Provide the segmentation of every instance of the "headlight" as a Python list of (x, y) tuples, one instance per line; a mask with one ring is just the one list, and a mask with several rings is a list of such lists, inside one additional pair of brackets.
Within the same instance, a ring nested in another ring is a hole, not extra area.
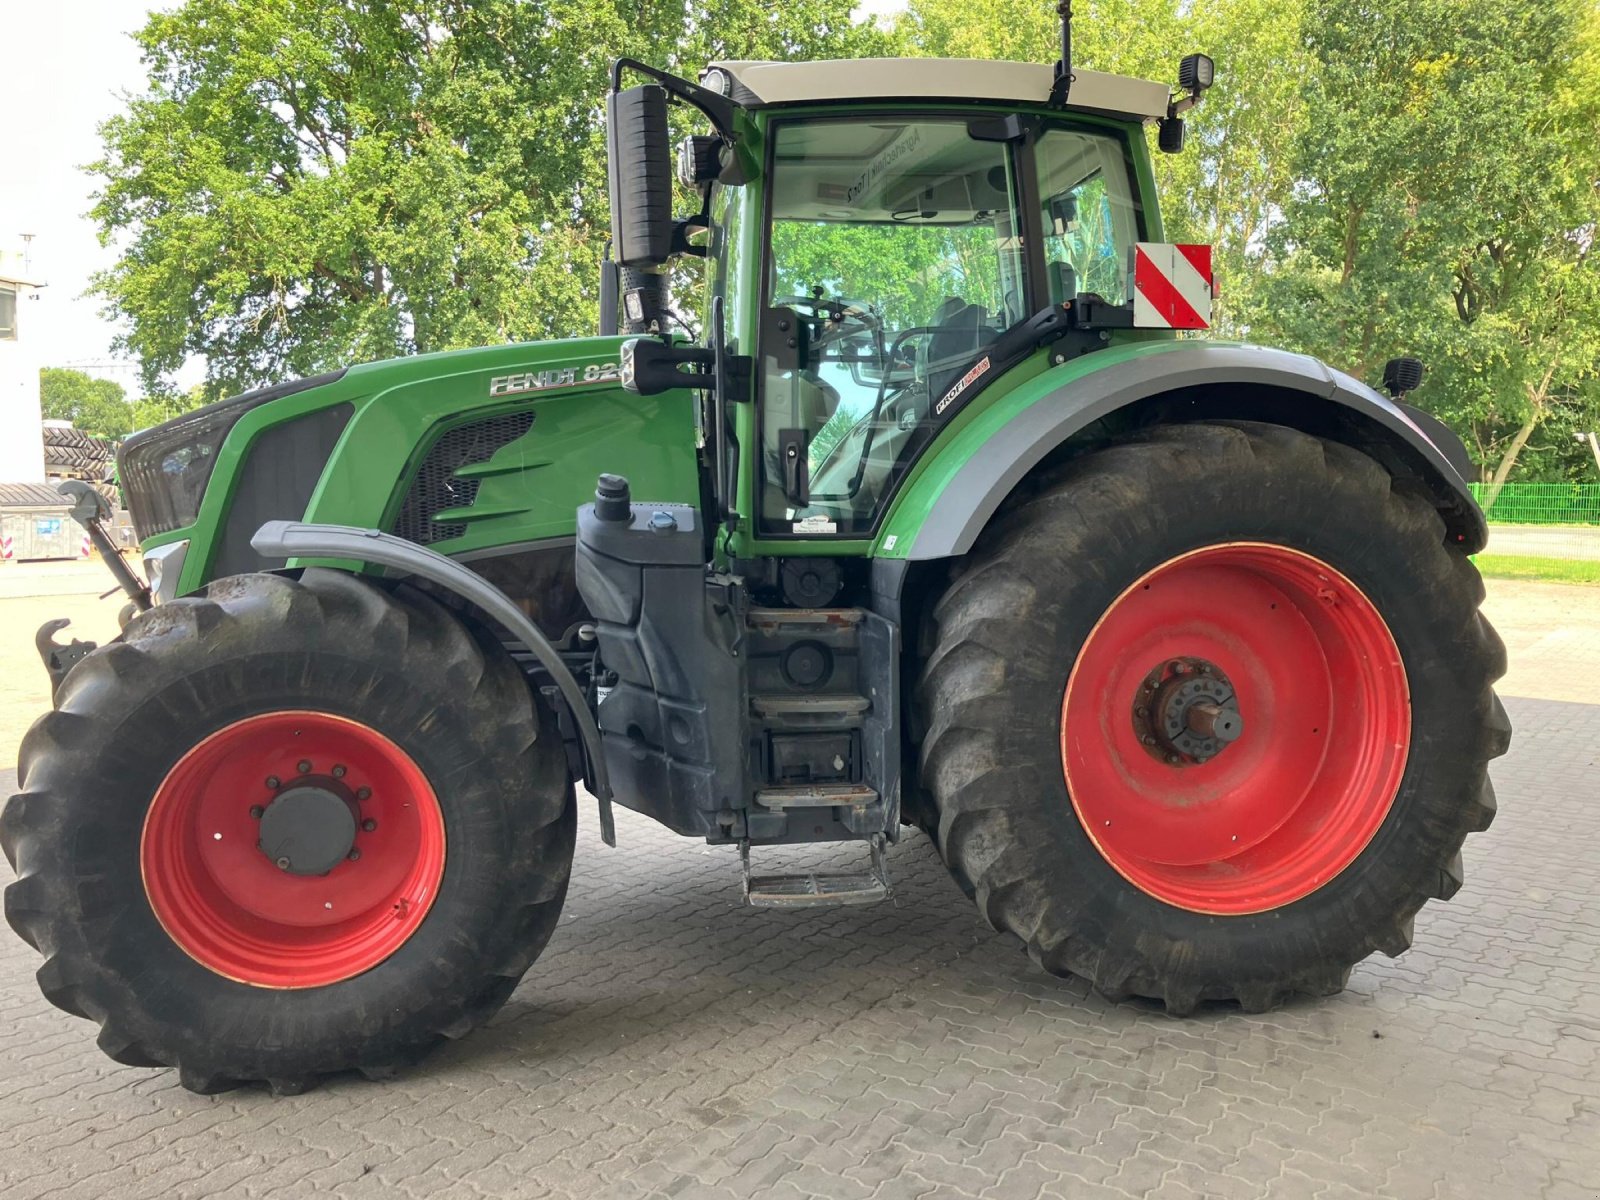
[(217, 453), (230, 430), (251, 406), (230, 401), (200, 409), (129, 439), (118, 452), (119, 480), (127, 494), (131, 513), (140, 540), (188, 525), (195, 520)]
[(118, 474), (139, 539), (143, 540), (190, 524), (195, 520), (218, 453), (232, 427), (248, 412), (266, 402), (336, 381), (344, 373), (340, 371), (256, 390), (201, 408), (129, 437), (118, 451)]

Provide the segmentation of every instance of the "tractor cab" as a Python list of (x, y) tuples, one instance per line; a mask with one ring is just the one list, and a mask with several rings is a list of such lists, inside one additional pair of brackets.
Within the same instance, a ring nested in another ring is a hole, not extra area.
[[(650, 230), (636, 208), (613, 214), (618, 260), (630, 283), (620, 299), (628, 332), (667, 334), (675, 260), (692, 254), (706, 257), (705, 351), (634, 343), (625, 353), (625, 386), (651, 393), (685, 383), (679, 364), (723, 362), (731, 394), (711, 397), (702, 424), (719, 513), (745, 554), (784, 555), (801, 542), (859, 554), (870, 544), (906, 475), (943, 428), (984, 389), (1051, 344), (1059, 360), (1133, 338), (1136, 325), (1171, 329), (1171, 317), (1139, 322), (1133, 311), (1136, 249), (1161, 237), (1143, 124), (1181, 130), (1180, 106), (1193, 100), (1161, 84), (1081, 70), (1063, 92), (1056, 69), (1041, 64), (907, 59), (808, 63), (725, 62), (708, 67), (697, 86), (646, 70), (653, 82), (613, 94), (611, 160), (614, 196), (662, 195), (669, 102), (700, 108), (716, 132), (685, 138), (677, 156), (679, 182), (699, 200), (699, 212)], [(1209, 276), (1184, 323), (1187, 328), (1206, 323)], [(720, 475), (736, 458), (744, 463), (741, 476)]]
[[(908, 477), (985, 389), (1014, 387), (1046, 368), (1173, 324), (1135, 315), (1136, 264), (1160, 235), (1143, 124), (1182, 121), (1168, 86), (1085, 71), (1073, 77), (1039, 64), (894, 60), (867, 62), (713, 64), (695, 85), (633, 62), (618, 63), (615, 83), (631, 70), (650, 82), (613, 92), (608, 108), (614, 239), (623, 324), (622, 387), (643, 396), (697, 389), (703, 504), (698, 508), (633, 497), (620, 474), (603, 478), (596, 502), (578, 514), (578, 585), (596, 621), (604, 694), (596, 715), (618, 801), (654, 813), (681, 831), (741, 846), (812, 840), (863, 840), (873, 852), (867, 876), (754, 879), (746, 891), (754, 904), (876, 899), (888, 893), (881, 852), (901, 826), (901, 614), (873, 601), (869, 552)], [(685, 338), (672, 292), (690, 258), (706, 259), (700, 342)], [(671, 107), (696, 108), (714, 129), (682, 140), (669, 178)], [(667, 203), (675, 181), (697, 208), (674, 221)]]

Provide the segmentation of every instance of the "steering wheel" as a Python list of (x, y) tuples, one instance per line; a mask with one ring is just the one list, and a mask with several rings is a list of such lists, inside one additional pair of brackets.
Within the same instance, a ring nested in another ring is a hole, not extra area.
[(855, 333), (882, 331), (883, 321), (869, 302), (846, 297), (828, 298), (818, 288), (814, 295), (793, 295), (777, 297), (772, 302), (773, 307), (791, 307), (800, 311), (802, 317), (815, 325), (811, 346), (818, 349)]

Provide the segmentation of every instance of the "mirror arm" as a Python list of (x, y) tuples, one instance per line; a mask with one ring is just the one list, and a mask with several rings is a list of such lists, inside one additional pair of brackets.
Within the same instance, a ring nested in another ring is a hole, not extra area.
[(613, 91), (621, 91), (621, 81), (624, 70), (631, 70), (660, 84), (675, 96), (697, 108), (709, 118), (720, 136), (730, 143), (734, 140), (734, 125), (736, 106), (730, 99), (694, 83), (632, 58), (620, 57), (613, 62), (611, 72), (611, 86)]
[(610, 241), (607, 241), (600, 266), (599, 301), (599, 335), (603, 337), (617, 335), (619, 331), (619, 320), (618, 309), (620, 300), (619, 283), (619, 266), (612, 257)]
[(693, 244), (688, 239), (690, 232), (697, 229), (703, 230), (708, 229), (708, 221), (697, 215), (696, 217), (675, 219), (673, 227), (672, 254), (705, 259), (709, 256), (709, 246)]

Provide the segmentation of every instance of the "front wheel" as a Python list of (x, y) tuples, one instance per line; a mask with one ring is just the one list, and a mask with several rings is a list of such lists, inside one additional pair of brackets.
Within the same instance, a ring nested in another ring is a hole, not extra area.
[(950, 869), (996, 927), (1014, 932), (1048, 971), (1084, 976), (1107, 994), (1154, 996), (1179, 1013), (1206, 999), (1232, 999), (1259, 1011), (1294, 993), (1327, 994), (1341, 989), (1352, 965), (1375, 950), (1397, 955), (1409, 945), (1413, 915), (1428, 898), (1449, 898), (1461, 883), (1459, 850), (1466, 833), (1486, 828), (1495, 810), (1486, 762), (1506, 749), (1509, 729), (1490, 684), (1504, 669), (1503, 647), (1478, 611), (1482, 583), (1428, 504), (1398, 488), (1377, 462), (1346, 447), (1276, 426), (1240, 423), (1167, 426), (1064, 465), (996, 519), (935, 608), (918, 700), (924, 725), (923, 776), (938, 815), (935, 835)]
[(7, 918), (46, 959), (37, 976), (48, 1000), (101, 1024), (100, 1047), (123, 1064), (177, 1066), (183, 1086), (205, 1093), (256, 1080), (280, 1092), (298, 1092), (322, 1074), (350, 1069), (385, 1077), (444, 1038), (461, 1036), (500, 1007), (551, 935), (567, 888), (575, 834), (574, 795), (559, 737), (507, 653), (416, 592), (396, 596), (345, 573), (310, 569), (298, 580), (263, 574), (235, 577), (135, 618), (119, 640), (79, 662), (21, 746), (18, 792), (0, 819), (0, 841), (19, 878), (5, 892)]

